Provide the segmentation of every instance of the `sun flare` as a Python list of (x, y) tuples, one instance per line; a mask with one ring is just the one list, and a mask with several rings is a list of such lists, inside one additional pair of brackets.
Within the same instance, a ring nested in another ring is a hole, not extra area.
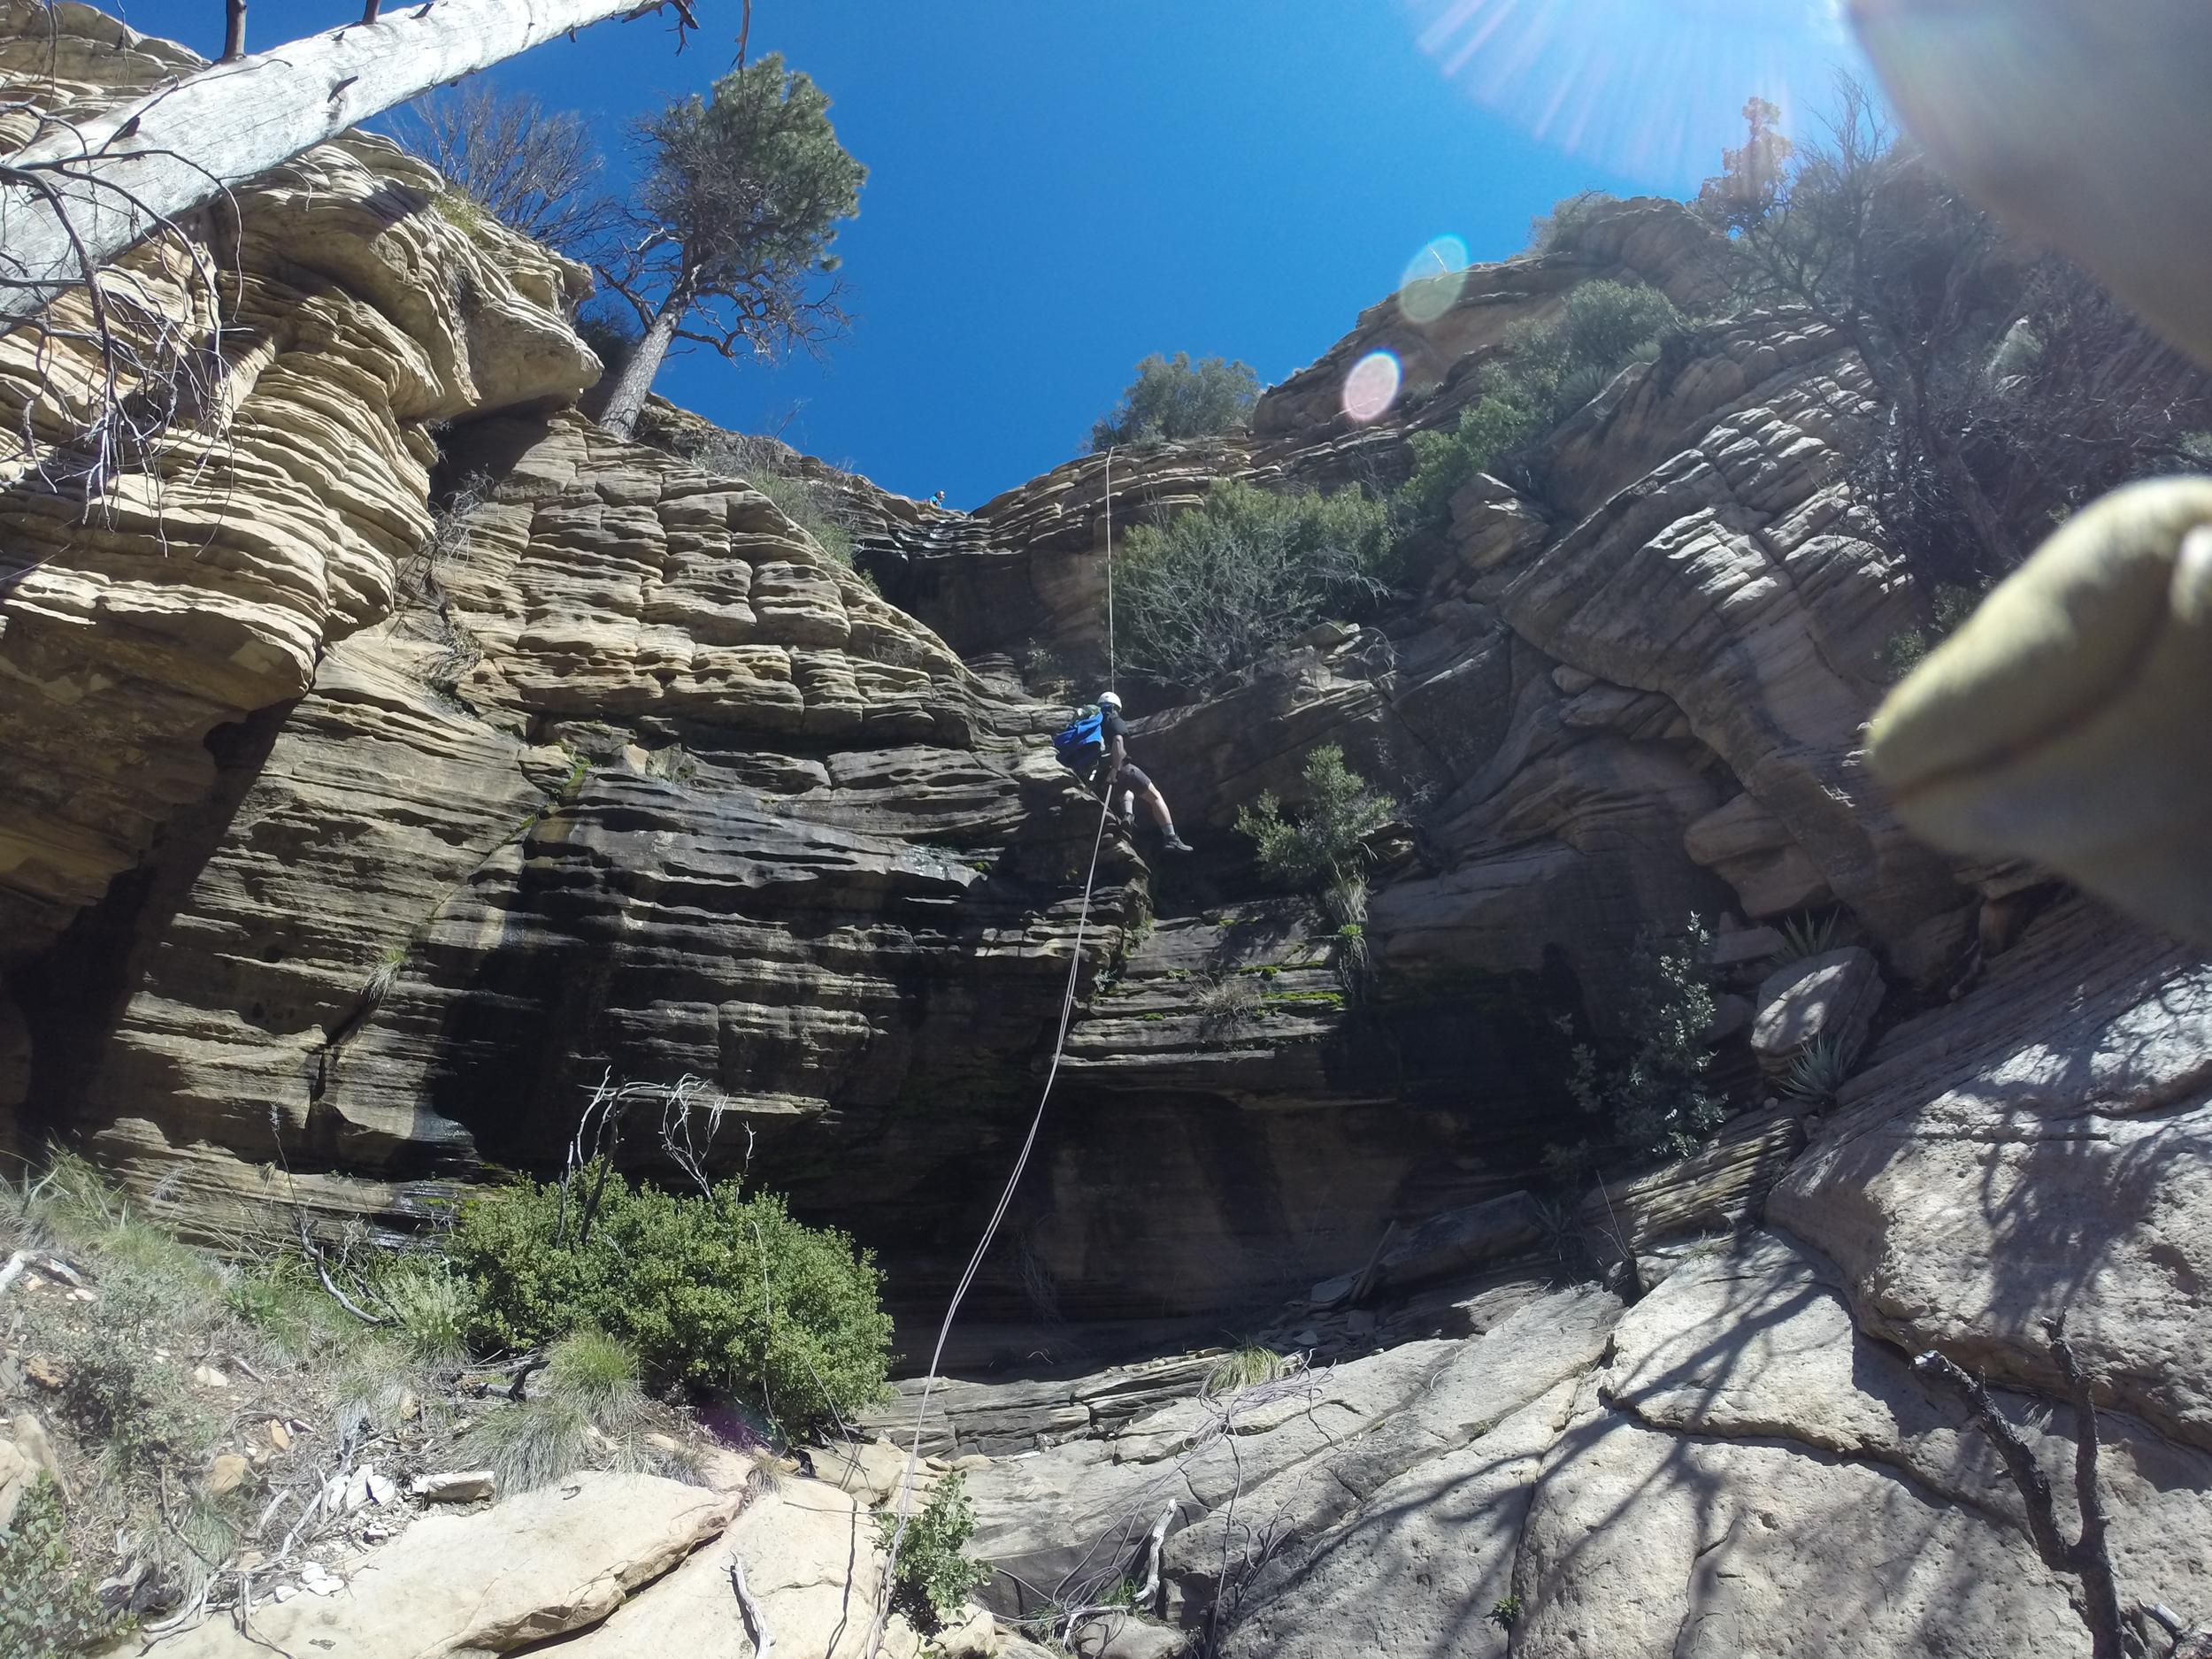
[(1738, 111), (1754, 93), (1781, 108), (1785, 128), (1799, 127), (1824, 104), (1837, 68), (1864, 73), (1837, 0), (1403, 0), (1421, 48), (1448, 77), (1540, 138), (1654, 185), (1682, 185), (1716, 169), (1720, 146), (1737, 138)]

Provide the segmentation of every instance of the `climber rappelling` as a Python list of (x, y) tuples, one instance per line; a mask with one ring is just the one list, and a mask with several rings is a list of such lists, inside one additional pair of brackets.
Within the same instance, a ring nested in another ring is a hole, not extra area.
[(1099, 696), (1094, 712), (1084, 712), (1053, 739), (1059, 757), (1091, 780), (1102, 772), (1110, 800), (1115, 790), (1121, 792), (1118, 812), (1125, 824), (1134, 830), (1136, 799), (1142, 797), (1162, 834), (1165, 849), (1184, 854), (1194, 849), (1179, 836), (1164, 796), (1148, 774), (1127, 757), (1126, 745), (1129, 731), (1118, 694), (1109, 690)]

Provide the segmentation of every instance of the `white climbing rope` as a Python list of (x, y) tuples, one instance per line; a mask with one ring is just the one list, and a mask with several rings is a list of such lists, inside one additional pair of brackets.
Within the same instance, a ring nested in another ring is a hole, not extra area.
[(910, 1514), (912, 1489), (921, 1456), (919, 1450), (927, 1411), (952, 1325), (1006, 1215), (1035, 1145), (1062, 1060), (1071, 1019), (1083, 959), (1083, 947), (1104, 832), (1110, 812), (1110, 792), (1102, 803), (1085, 883), (1062, 1010), (1048, 1068), (1033, 1119), (998, 1202), (952, 1295), (938, 1334), (918, 1411), (897, 1502), (897, 1519), (885, 1571), (885, 1592), (872, 1627), (867, 1652), (872, 1659), (878, 1656), (890, 1608), (889, 1593)]
[(1106, 450), (1104, 477), (1104, 512), (1107, 640), (1108, 652), (1108, 689), (1118, 692), (1118, 660), (1116, 649), (1111, 503), (1111, 465), (1113, 450), (1111, 446)]
[[(897, 1520), (887, 1554), (882, 1595), (871, 1627), (867, 1652), (870, 1659), (878, 1659), (890, 1609), (890, 1594), (908, 1523), (926, 1416), (953, 1324), (1004, 1219), (1033, 1152), (1061, 1064), (1075, 1005), (1094, 884), (1112, 798), (1110, 787), (1103, 798), (1085, 881), (1063, 1005), (1048, 1071), (1028, 1131), (993, 1213), (949, 1301), (926, 1374), (896, 1503)], [(1111, 447), (1106, 451), (1104, 503), (1109, 689), (1116, 687), (1111, 523)]]

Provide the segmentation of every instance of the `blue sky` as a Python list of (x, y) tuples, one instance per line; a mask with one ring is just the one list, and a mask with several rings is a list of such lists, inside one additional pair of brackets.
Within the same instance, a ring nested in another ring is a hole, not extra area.
[[(783, 427), (787, 439), (900, 491), (969, 507), (1070, 457), (1148, 351), (1240, 357), (1272, 382), (1324, 352), (1434, 235), (1458, 234), (1477, 260), (1502, 257), (1524, 245), (1531, 217), (1578, 189), (1688, 194), (1738, 131), (1741, 102), (1755, 86), (1802, 119), (1844, 50), (1827, 0), (756, 0), (752, 50), (780, 50), (830, 92), (841, 139), (872, 170), (859, 214), (839, 240), (859, 323), (822, 364), (733, 367), (707, 354), (671, 360), (657, 389), (727, 426)], [(703, 90), (731, 61), (738, 0), (695, 0), (706, 30), (679, 58), (659, 22), (605, 24), (505, 65), (494, 78), (598, 121), (618, 181), (621, 122), (672, 96)], [(134, 26), (211, 52), (219, 45), (221, 0), (108, 0)], [(359, 0), (254, 0), (249, 46), (256, 49), (359, 16)]]

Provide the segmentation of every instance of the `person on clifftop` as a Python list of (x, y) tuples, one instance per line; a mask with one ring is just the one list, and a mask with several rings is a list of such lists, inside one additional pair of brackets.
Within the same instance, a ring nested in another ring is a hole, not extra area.
[(1163, 834), (1165, 849), (1185, 854), (1194, 850), (1178, 835), (1168, 804), (1157, 787), (1142, 770), (1126, 758), (1126, 741), (1130, 729), (1121, 712), (1121, 698), (1110, 689), (1097, 698), (1102, 712), (1100, 736), (1106, 745), (1109, 799), (1117, 787), (1125, 791), (1121, 810), (1125, 822), (1133, 825), (1133, 798), (1141, 794)]

